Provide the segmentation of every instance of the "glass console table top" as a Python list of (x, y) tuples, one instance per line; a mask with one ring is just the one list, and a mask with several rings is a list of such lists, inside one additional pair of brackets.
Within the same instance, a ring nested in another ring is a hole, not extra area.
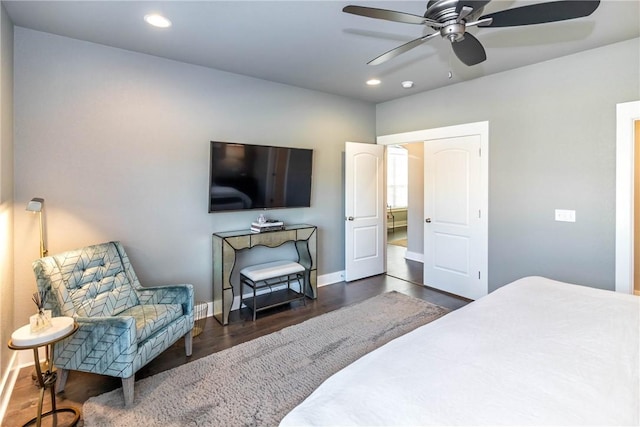
[(297, 230), (302, 229), (314, 227), (314, 226), (306, 224), (297, 224), (293, 225), (285, 225), (282, 230), (266, 231), (267, 232), (257, 233), (253, 232), (249, 229), (232, 231), (218, 232), (212, 234), (216, 236), (222, 238), (243, 236), (246, 235), (256, 235), (276, 232)]

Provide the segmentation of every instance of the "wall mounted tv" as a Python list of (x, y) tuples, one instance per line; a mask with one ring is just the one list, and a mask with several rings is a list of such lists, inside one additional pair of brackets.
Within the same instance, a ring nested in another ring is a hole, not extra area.
[(227, 142), (211, 141), (210, 150), (209, 213), (214, 212), (253, 209), (264, 209), (306, 207), (310, 207), (313, 151), (309, 149), (256, 145)]

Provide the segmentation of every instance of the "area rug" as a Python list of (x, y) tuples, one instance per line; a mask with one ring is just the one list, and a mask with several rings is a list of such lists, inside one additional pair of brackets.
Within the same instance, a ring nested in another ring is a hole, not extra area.
[(313, 318), (301, 323), (194, 361), (135, 383), (134, 402), (130, 408), (124, 409), (122, 390), (118, 389), (89, 399), (83, 406), (84, 425), (89, 427), (100, 426), (276, 426), (284, 416), (330, 376), (367, 353), (398, 337), (447, 313), (448, 309), (396, 292), (389, 292), (350, 306)]
[(401, 239), (399, 239), (388, 242), (388, 244), (392, 245), (399, 246), (407, 247), (407, 239), (405, 238)]

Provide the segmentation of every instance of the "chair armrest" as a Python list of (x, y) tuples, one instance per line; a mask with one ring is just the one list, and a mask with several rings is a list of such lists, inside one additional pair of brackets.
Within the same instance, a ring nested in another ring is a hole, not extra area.
[(136, 325), (134, 317), (130, 316), (84, 317), (77, 316), (75, 319), (79, 327), (77, 332), (69, 338), (76, 338), (84, 340), (90, 335), (98, 339), (105, 335), (113, 335), (117, 336), (121, 347), (127, 348), (137, 344), (136, 333)]
[(131, 376), (129, 371), (122, 368), (132, 366), (138, 350), (136, 335), (135, 319), (131, 316), (111, 317), (74, 317), (80, 328), (73, 334), (55, 345), (55, 365), (62, 369), (77, 370), (120, 377)]
[(179, 284), (174, 285), (151, 287), (138, 287), (136, 290), (140, 304), (182, 304), (184, 314), (189, 314), (193, 312), (194, 296), (193, 285), (189, 284)]

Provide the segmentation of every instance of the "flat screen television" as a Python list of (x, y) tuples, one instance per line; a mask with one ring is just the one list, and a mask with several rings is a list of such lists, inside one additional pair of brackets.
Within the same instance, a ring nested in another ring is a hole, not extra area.
[(313, 149), (306, 149), (246, 144), (227, 142), (211, 141), (210, 152), (209, 213), (235, 210), (310, 207), (312, 172)]

